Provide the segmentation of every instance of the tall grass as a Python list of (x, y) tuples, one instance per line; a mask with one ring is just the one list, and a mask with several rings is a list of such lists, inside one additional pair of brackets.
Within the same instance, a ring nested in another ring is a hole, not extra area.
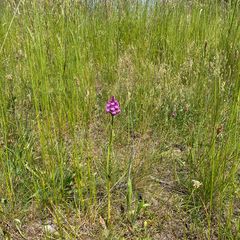
[[(3, 218), (9, 219), (33, 205), (42, 214), (41, 208), (53, 208), (62, 205), (66, 208), (77, 209), (91, 219), (99, 215), (107, 219), (107, 195), (105, 188), (106, 164), (108, 144), (108, 118), (103, 110), (108, 97), (115, 94), (120, 101), (122, 112), (115, 124), (115, 135), (119, 138), (114, 143), (112, 157), (111, 190), (115, 196), (112, 203), (116, 208), (129, 193), (124, 188), (117, 191), (117, 184), (131, 182), (132, 194), (138, 195), (135, 185), (140, 175), (147, 178), (153, 173), (156, 166), (161, 166), (161, 160), (153, 161), (152, 155), (163, 151), (164, 147), (177, 142), (184, 146), (188, 152), (182, 165), (180, 161), (170, 160), (168, 167), (178, 184), (186, 190), (184, 209), (191, 217), (193, 222), (202, 219), (207, 230), (203, 229), (203, 236), (207, 239), (238, 239), (240, 235), (239, 206), (240, 190), (239, 186), (240, 134), (239, 120), (240, 82), (240, 56), (239, 1), (203, 1), (199, 2), (177, 1), (108, 1), (91, 3), (75, 1), (36, 1), (3, 2), (0, 11), (0, 151), (0, 197), (2, 198)], [(145, 136), (150, 136), (149, 143), (145, 141), (145, 147), (138, 149), (135, 142)], [(199, 180), (203, 185), (192, 192), (192, 180)], [(134, 196), (128, 196), (128, 207), (135, 207), (129, 201), (134, 201)], [(136, 158), (136, 151), (143, 157)], [(150, 142), (157, 143), (149, 147)], [(131, 164), (131, 180), (129, 169)]]

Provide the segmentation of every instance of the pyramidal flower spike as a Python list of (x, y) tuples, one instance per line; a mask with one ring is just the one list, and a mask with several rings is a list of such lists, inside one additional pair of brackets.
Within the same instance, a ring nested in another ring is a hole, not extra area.
[(113, 95), (110, 100), (107, 102), (106, 107), (106, 112), (111, 114), (113, 116), (118, 115), (121, 111), (119, 103), (115, 98)]

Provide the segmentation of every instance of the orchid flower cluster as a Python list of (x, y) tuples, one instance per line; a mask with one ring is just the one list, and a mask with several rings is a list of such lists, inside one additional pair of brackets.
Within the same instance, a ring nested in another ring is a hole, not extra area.
[(107, 102), (106, 107), (106, 112), (111, 114), (113, 116), (118, 115), (121, 111), (119, 103), (115, 98), (113, 95), (110, 100)]

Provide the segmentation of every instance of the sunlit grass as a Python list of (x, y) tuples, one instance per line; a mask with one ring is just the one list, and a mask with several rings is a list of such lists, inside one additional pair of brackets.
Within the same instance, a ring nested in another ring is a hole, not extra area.
[[(188, 224), (203, 226), (201, 231), (185, 229), (187, 240), (189, 232), (201, 238), (238, 239), (240, 226), (239, 217), (240, 190), (239, 185), (240, 141), (239, 113), (240, 89), (240, 56), (239, 1), (172, 2), (151, 1), (107, 1), (93, 5), (72, 1), (19, 1), (17, 5), (12, 1), (0, 3), (0, 162), (0, 196), (1, 200), (0, 217), (4, 223), (27, 215), (23, 212), (32, 212), (39, 218), (51, 215), (56, 221), (62, 238), (77, 238), (79, 231), (72, 229), (72, 212), (76, 212), (76, 218), (84, 217), (85, 221), (98, 223), (99, 216), (106, 221), (108, 217), (107, 204), (111, 192), (111, 211), (120, 207), (124, 213), (112, 214), (112, 225), (118, 226), (119, 220), (133, 223), (145, 208), (143, 236), (155, 239), (145, 222), (149, 220), (157, 222), (162, 216), (151, 217), (151, 202), (148, 193), (152, 192), (150, 179), (174, 183), (183, 193), (179, 211), (188, 214)], [(106, 186), (109, 122), (104, 103), (113, 95), (119, 100), (122, 111), (115, 122), (113, 150), (111, 154), (111, 188)], [(68, 222), (62, 227), (64, 217), (59, 208), (69, 211)], [(111, 232), (120, 238), (123, 233), (113, 228)], [(194, 189), (193, 179), (203, 184)], [(177, 146), (177, 152), (169, 154), (172, 146)], [(163, 167), (162, 172), (155, 172)], [(111, 238), (110, 233), (103, 233)], [(159, 189), (159, 199), (162, 193)]]

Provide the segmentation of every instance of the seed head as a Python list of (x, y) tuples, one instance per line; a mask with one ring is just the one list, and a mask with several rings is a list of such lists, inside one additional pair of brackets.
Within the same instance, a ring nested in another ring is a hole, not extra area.
[(114, 116), (120, 113), (121, 111), (118, 101), (116, 100), (114, 96), (112, 96), (110, 100), (107, 102), (106, 107), (106, 112), (112, 114), (110, 115)]

